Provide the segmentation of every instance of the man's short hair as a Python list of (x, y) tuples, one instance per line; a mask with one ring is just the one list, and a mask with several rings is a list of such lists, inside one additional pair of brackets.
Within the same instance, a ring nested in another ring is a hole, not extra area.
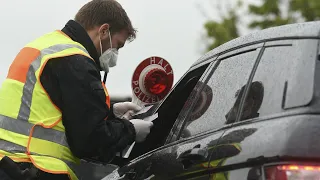
[(78, 12), (75, 17), (75, 21), (82, 25), (86, 30), (90, 30), (107, 22), (110, 26), (110, 32), (114, 34), (116, 32), (123, 30), (127, 30), (129, 35), (128, 40), (131, 41), (136, 38), (136, 31), (133, 27), (129, 18), (126, 12), (119, 3), (115, 0), (92, 0), (83, 6)]

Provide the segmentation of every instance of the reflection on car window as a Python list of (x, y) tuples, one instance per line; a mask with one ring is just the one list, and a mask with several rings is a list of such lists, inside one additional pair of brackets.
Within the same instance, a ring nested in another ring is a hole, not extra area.
[[(185, 122), (184, 126), (186, 127), (195, 120), (199, 119), (207, 110), (209, 107), (212, 101), (212, 91), (211, 87), (207, 85), (200, 81), (199, 81), (193, 90), (191, 94), (185, 104), (183, 109), (185, 110), (190, 109), (191, 106), (194, 100), (196, 99), (195, 105), (192, 111), (191, 111), (187, 121)], [(183, 137), (187, 137), (191, 136), (190, 131), (186, 129), (185, 129), (180, 133), (182, 133), (181, 136)], [(180, 113), (180, 117), (181, 119), (181, 115)]]
[(235, 95), (238, 90), (247, 83), (250, 74), (257, 56), (258, 52), (256, 51), (246, 52), (246, 53), (233, 56), (222, 61), (221, 62), (213, 74), (210, 78), (207, 84), (200, 93), (198, 93), (199, 98), (194, 98), (188, 100), (191, 101), (197, 99), (196, 106), (193, 107), (190, 114), (185, 120), (186, 121), (181, 134), (180, 138), (184, 138), (186, 137), (195, 135), (199, 133), (214, 129), (220, 128), (228, 122), (226, 116), (235, 103), (239, 96)]
[[(263, 100), (264, 94), (264, 88), (262, 83), (257, 81), (254, 82), (250, 84), (246, 99), (243, 106), (243, 109), (240, 120), (252, 119), (253, 118), (259, 117), (259, 113), (258, 112), (261, 106)], [(228, 124), (234, 123), (236, 121), (236, 117), (240, 106), (240, 102), (241, 98), (244, 94), (246, 85), (236, 92), (236, 95), (237, 99), (234, 105), (226, 115), (227, 123)]]
[[(282, 105), (283, 93), (285, 85), (285, 82), (289, 80), (293, 76), (294, 70), (296, 65), (293, 58), (288, 58), (288, 54), (293, 53), (294, 48), (291, 46), (283, 46), (281, 47), (270, 47), (266, 48), (263, 54), (253, 79), (253, 82), (259, 82), (264, 85), (257, 86), (263, 94), (263, 100), (260, 108), (258, 112), (259, 116), (263, 116), (281, 112), (282, 111)], [(248, 105), (243, 107), (243, 115), (252, 108)], [(249, 93), (246, 101), (252, 101)], [(243, 116), (241, 120), (249, 119), (253, 117), (247, 117)]]

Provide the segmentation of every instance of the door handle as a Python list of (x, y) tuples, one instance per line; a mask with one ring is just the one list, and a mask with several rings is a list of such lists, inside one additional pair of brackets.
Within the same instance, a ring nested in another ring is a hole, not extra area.
[[(128, 172), (126, 173), (122, 176), (117, 179), (118, 180), (131, 180), (136, 178), (136, 173), (134, 172)], [(148, 177), (143, 179), (144, 180), (150, 180), (156, 176), (153, 174)]]
[(120, 180), (131, 180), (135, 178), (136, 177), (136, 173), (134, 172), (127, 172), (122, 176), (117, 179)]
[(195, 147), (184, 152), (180, 154), (177, 158), (178, 161), (182, 164), (184, 169), (187, 169), (191, 167), (192, 165), (200, 163), (206, 162), (208, 157), (208, 149), (207, 147), (203, 148), (201, 148), (201, 145), (196, 145)]
[(153, 174), (148, 177), (143, 179), (146, 180), (150, 180), (156, 176)]

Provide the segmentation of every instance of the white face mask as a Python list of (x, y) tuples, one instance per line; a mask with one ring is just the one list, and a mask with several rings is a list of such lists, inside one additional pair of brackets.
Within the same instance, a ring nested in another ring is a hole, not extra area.
[(117, 63), (118, 51), (116, 48), (112, 48), (112, 44), (110, 32), (109, 30), (110, 44), (111, 47), (103, 53), (102, 52), (102, 47), (101, 38), (100, 41), (100, 45), (101, 55), (99, 59), (100, 61), (100, 65), (102, 70), (106, 72), (109, 72), (109, 68), (112, 67), (116, 66)]

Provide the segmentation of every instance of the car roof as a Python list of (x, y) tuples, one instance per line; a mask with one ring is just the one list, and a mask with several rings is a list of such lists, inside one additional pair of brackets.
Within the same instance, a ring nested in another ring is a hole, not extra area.
[(239, 37), (217, 47), (213, 49), (198, 59), (192, 66), (195, 66), (213, 57), (223, 53), (231, 50), (240, 48), (241, 46), (253, 44), (261, 42), (268, 40), (268, 41), (280, 39), (299, 38), (319, 38), (320, 28), (320, 21), (312, 21), (310, 22), (298, 23), (279, 26), (257, 31), (244, 36)]

